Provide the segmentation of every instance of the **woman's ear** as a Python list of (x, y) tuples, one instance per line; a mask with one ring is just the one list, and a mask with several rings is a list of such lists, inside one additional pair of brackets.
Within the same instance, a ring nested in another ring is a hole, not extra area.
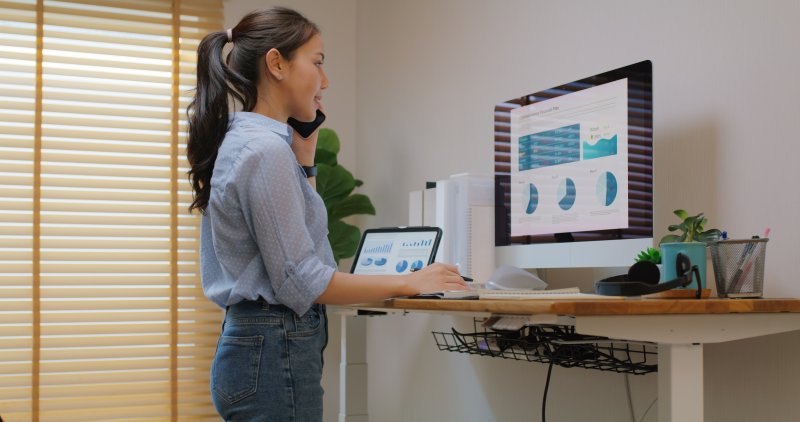
[(266, 53), (265, 58), (265, 63), (266, 73), (279, 81), (283, 79), (283, 74), (285, 70), (285, 64), (282, 55), (277, 49), (273, 48)]

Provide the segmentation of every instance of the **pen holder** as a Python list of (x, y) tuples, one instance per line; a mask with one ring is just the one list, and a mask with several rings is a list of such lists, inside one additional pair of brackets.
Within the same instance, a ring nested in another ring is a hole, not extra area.
[(743, 239), (741, 240), (723, 240), (711, 245), (712, 262), (715, 275), (718, 297), (736, 298), (761, 297), (763, 293), (763, 284), (766, 248), (769, 239)]

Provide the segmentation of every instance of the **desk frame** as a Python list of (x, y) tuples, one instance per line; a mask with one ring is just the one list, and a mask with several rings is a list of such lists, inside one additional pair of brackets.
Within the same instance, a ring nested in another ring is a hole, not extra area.
[(539, 300), (509, 301), (487, 300), (476, 301), (448, 300), (421, 300), (393, 299), (380, 304), (355, 305), (349, 309), (367, 309), (383, 311), (441, 313), (474, 317), (493, 315), (529, 315), (535, 321), (545, 323), (568, 317), (574, 320), (576, 332), (616, 339), (654, 342), (658, 344), (658, 403), (659, 421), (702, 422), (704, 418), (703, 361), (703, 345), (800, 330), (800, 299), (709, 299), (697, 300), (675, 299), (603, 300)]

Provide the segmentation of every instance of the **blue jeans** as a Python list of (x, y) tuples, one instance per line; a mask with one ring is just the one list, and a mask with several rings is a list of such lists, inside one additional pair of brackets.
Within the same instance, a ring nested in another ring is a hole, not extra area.
[(211, 390), (215, 407), (225, 421), (299, 421), (322, 421), (322, 403), (323, 391), (321, 384), (323, 361), (322, 354), (327, 342), (327, 322), (325, 306), (316, 304), (305, 314), (300, 316), (287, 307), (280, 305), (270, 305), (263, 301), (245, 301), (228, 307), (211, 369)]

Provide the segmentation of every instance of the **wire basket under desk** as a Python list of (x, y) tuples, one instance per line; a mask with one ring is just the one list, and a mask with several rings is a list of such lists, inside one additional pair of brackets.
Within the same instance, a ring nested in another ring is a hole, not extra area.
[(640, 375), (657, 371), (657, 343), (618, 340), (601, 337), (576, 334), (573, 326), (559, 325), (544, 325), (526, 326), (519, 330), (507, 331), (478, 330), (478, 324), (476, 320), (474, 333), (461, 333), (454, 329), (450, 332), (432, 332), (439, 350), (525, 361), (545, 363), (550, 363), (567, 368), (575, 367)]

